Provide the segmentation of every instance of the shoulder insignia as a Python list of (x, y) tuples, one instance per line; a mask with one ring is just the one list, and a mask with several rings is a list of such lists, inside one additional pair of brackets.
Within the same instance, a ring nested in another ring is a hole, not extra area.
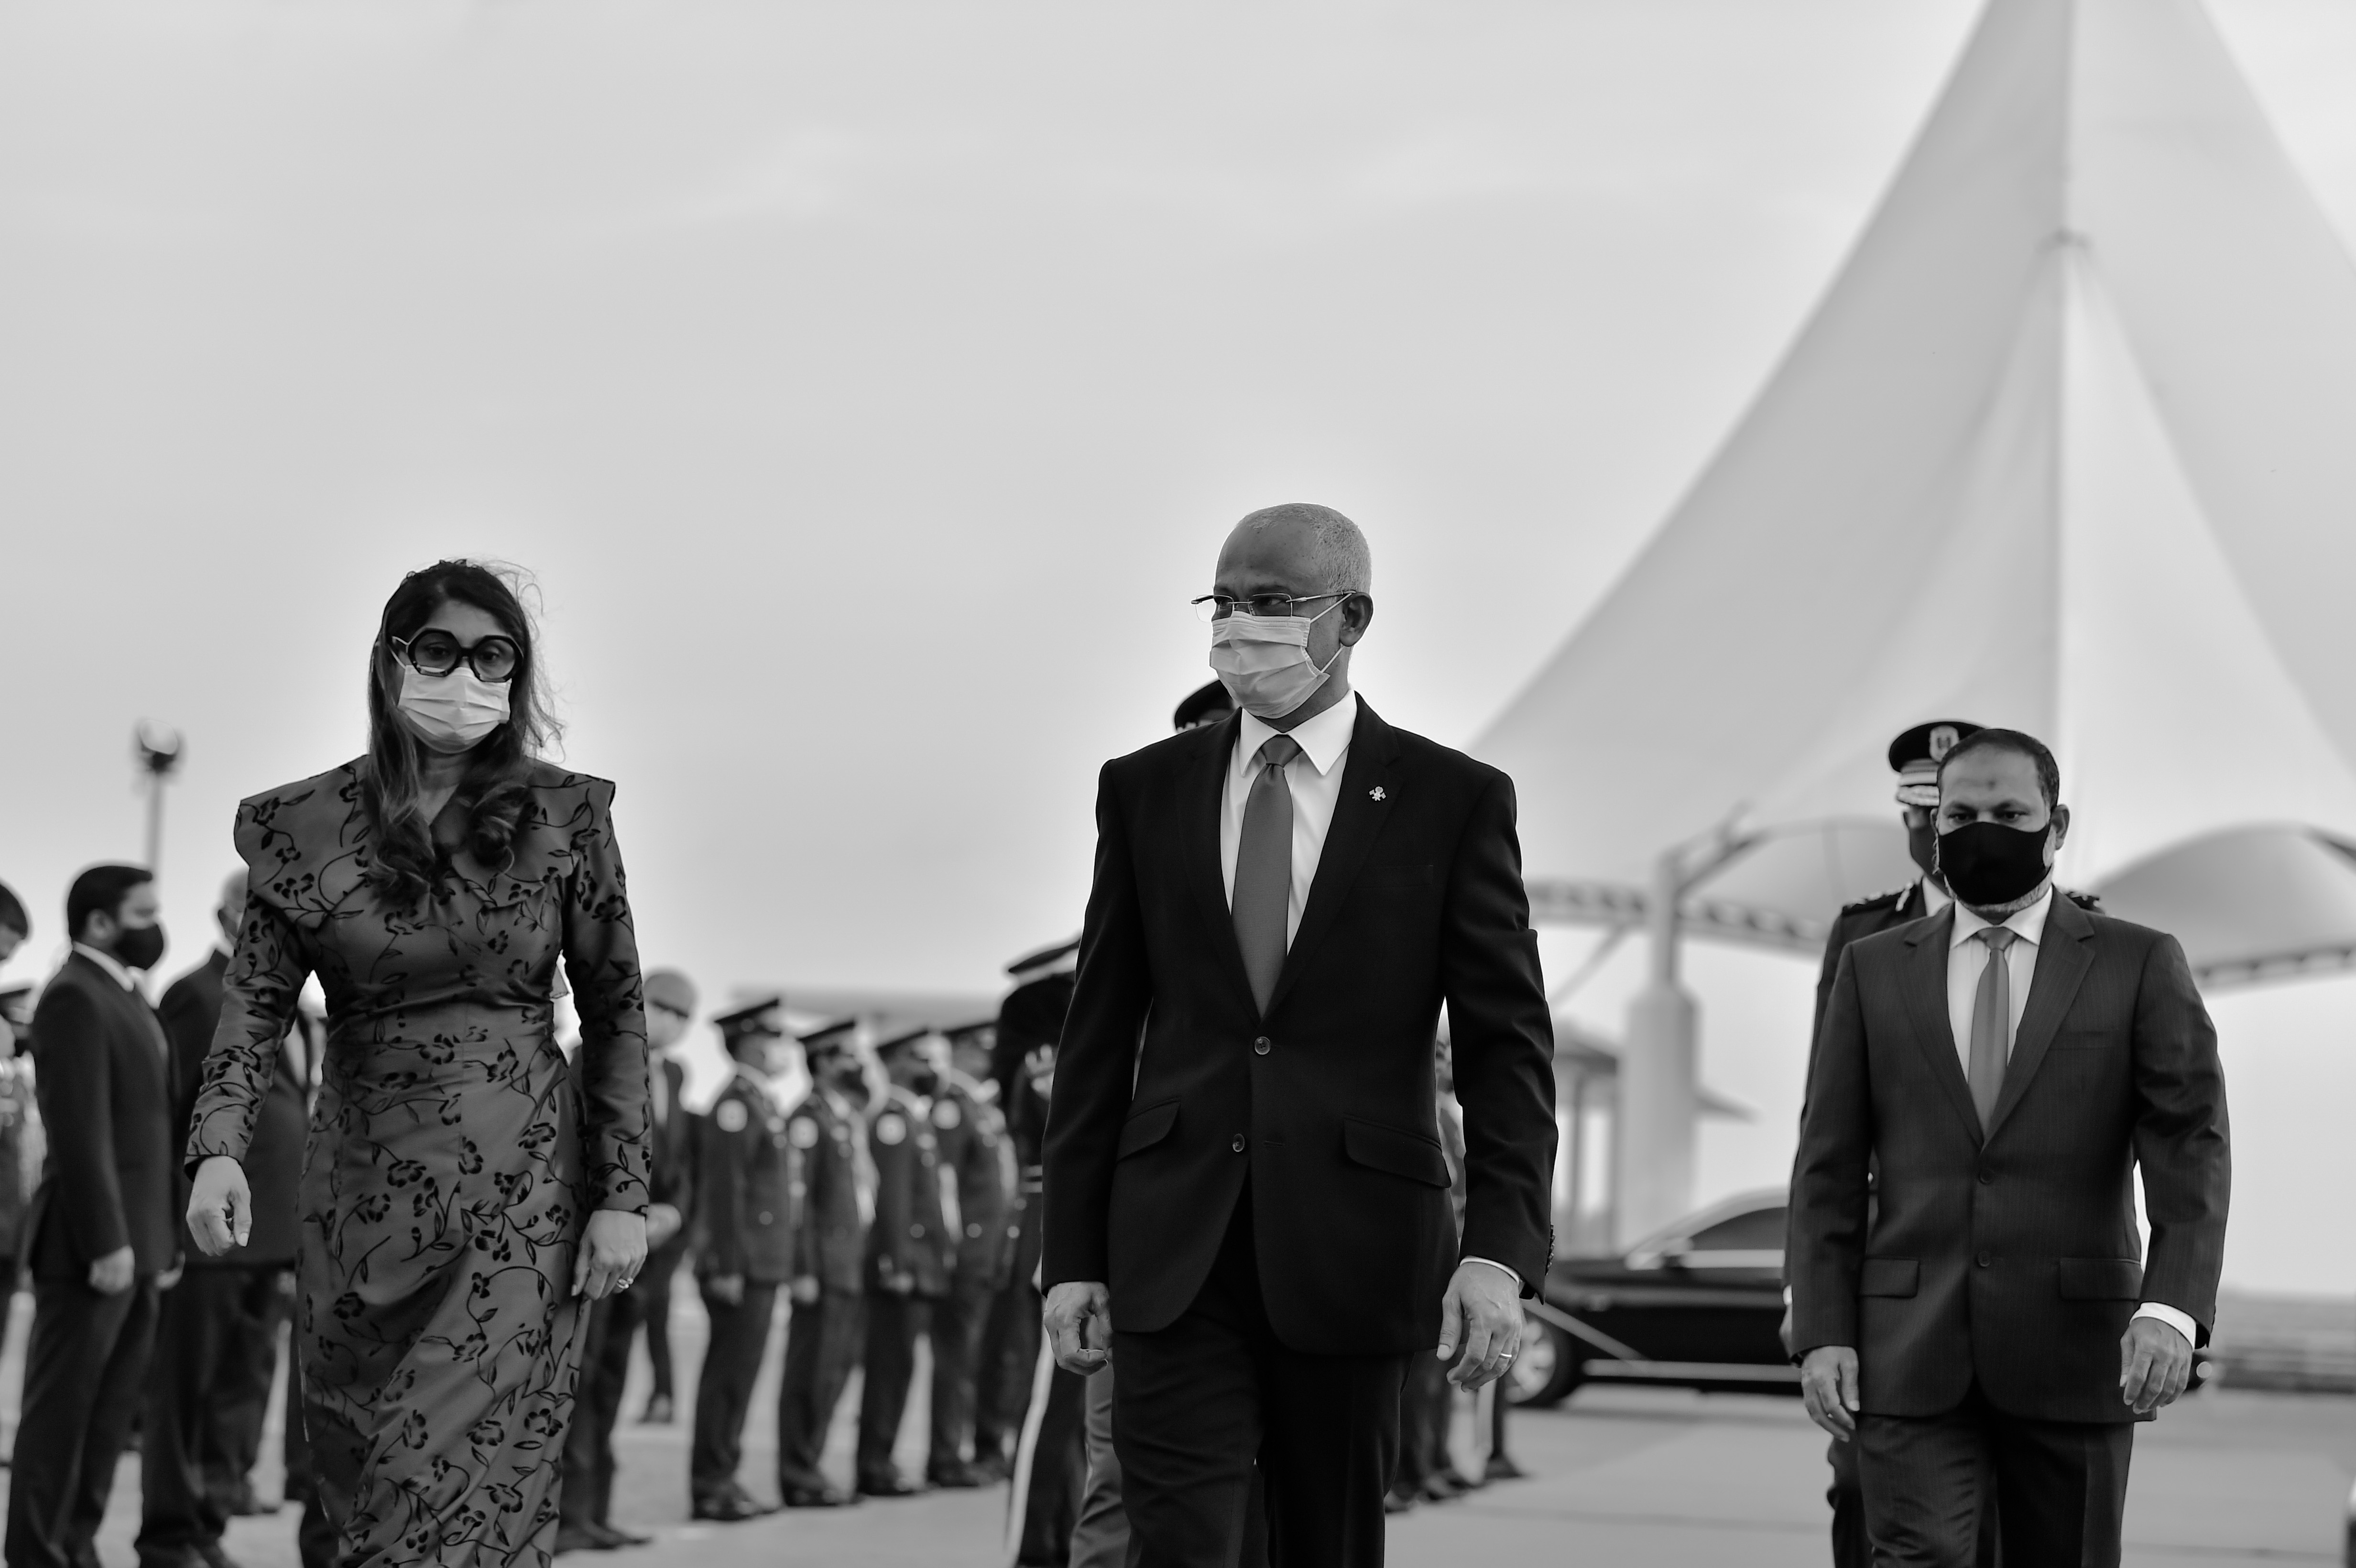
[(715, 1123), (723, 1132), (733, 1133), (741, 1132), (749, 1123), (747, 1109), (740, 1100), (730, 1098), (724, 1100), (714, 1109)]
[(806, 1150), (815, 1147), (819, 1137), (819, 1132), (815, 1121), (809, 1116), (794, 1118), (788, 1125), (787, 1136), (794, 1147)]
[(2064, 890), (2064, 896), (2082, 909), (2100, 912), (2101, 899), (2099, 895), (2090, 892)]
[(948, 1130), (957, 1128), (962, 1121), (962, 1114), (958, 1106), (952, 1101), (945, 1099), (936, 1105), (933, 1116), (934, 1125), (940, 1129)]
[(906, 1122), (903, 1116), (895, 1113), (888, 1113), (877, 1119), (873, 1132), (877, 1141), (886, 1146), (895, 1146), (904, 1141), (907, 1135)]
[(1840, 912), (1844, 915), (1895, 907), (1912, 891), (1910, 886), (1894, 890), (1843, 906)]

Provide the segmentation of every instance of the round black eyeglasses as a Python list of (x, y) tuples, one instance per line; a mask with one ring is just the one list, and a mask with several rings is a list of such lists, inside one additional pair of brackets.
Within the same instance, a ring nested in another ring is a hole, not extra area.
[(488, 635), (469, 645), (462, 645), (452, 634), (431, 628), (410, 639), (390, 638), (391, 651), (423, 677), (438, 677), (452, 674), (463, 661), (479, 679), (494, 685), (510, 681), (520, 663), (520, 654), (514, 641), (503, 635)]

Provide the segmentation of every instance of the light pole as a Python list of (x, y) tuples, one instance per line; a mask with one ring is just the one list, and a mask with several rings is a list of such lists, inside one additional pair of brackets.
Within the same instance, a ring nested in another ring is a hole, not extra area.
[(184, 738), (173, 728), (154, 720), (142, 720), (134, 729), (134, 756), (147, 773), (148, 805), (145, 865), (151, 875), (159, 875), (165, 789), (167, 779), (183, 759)]

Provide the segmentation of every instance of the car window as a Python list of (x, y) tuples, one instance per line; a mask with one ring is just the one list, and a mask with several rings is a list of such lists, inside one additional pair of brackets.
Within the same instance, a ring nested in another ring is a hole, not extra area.
[(1691, 1236), (1689, 1249), (1697, 1252), (1781, 1252), (1784, 1245), (1786, 1228), (1786, 1208), (1781, 1204), (1740, 1213), (1709, 1226)]

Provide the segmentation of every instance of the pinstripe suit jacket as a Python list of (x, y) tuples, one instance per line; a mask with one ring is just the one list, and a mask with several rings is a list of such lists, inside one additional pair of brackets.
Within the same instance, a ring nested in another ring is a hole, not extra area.
[[(2231, 1184), (2225, 1096), (2214, 1031), (2176, 939), (2059, 900), (2053, 902), (2000, 1096), (1984, 1137), (1947, 1019), (1946, 977), (1953, 911), (1857, 942), (1841, 956), (1815, 1050), (1793, 1189), (1789, 1244), (1796, 1349), (1843, 1344), (1858, 1349), (1863, 1411), (1906, 1417), (1936, 1414), (1959, 1403), (1975, 1381), (1997, 1408), (2029, 1418), (2094, 1422), (2132, 1419), (2118, 1392), (2119, 1339), (2138, 1301), (2158, 1301), (2187, 1312), (2206, 1330), (2212, 1322)], [(2131, 1187), (2140, 1164), (2151, 1231), (2149, 1259), (2141, 1258)], [(1879, 1163), (1878, 1209), (1869, 1214), (1866, 1170)]]

